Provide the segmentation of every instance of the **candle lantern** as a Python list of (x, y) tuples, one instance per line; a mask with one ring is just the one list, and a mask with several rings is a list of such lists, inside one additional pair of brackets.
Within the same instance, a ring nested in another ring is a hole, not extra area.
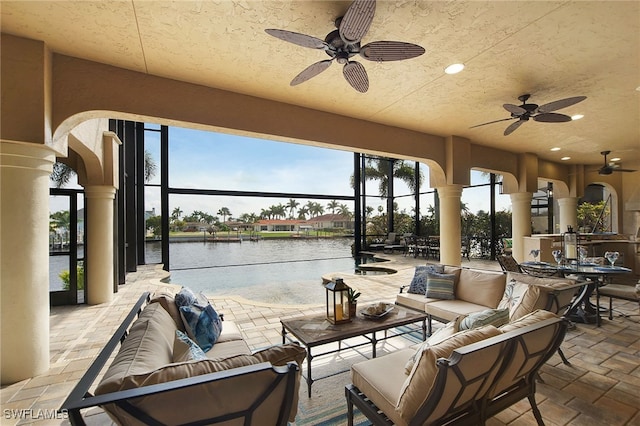
[(350, 322), (351, 320), (349, 309), (348, 296), (348, 291), (349, 287), (345, 284), (341, 278), (338, 278), (325, 285), (326, 293), (326, 310), (327, 320), (333, 324), (338, 324)]
[(577, 261), (578, 257), (578, 235), (571, 226), (568, 226), (567, 232), (563, 234), (563, 240), (564, 256), (567, 262)]

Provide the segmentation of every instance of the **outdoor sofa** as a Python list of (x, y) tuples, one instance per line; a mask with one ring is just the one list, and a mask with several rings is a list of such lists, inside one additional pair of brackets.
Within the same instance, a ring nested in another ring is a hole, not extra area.
[(346, 386), (348, 426), (353, 426), (354, 405), (375, 425), (483, 425), (487, 419), (527, 397), (538, 425), (545, 425), (535, 400), (536, 380), (540, 368), (560, 346), (566, 332), (568, 321), (544, 310), (538, 310), (499, 328), (488, 325), (451, 334), (454, 330), (452, 324), (440, 330), (425, 342), (384, 356), (354, 364), (351, 368), (352, 383)]
[[(184, 335), (177, 333), (187, 331), (182, 315), (171, 295), (162, 295), (152, 298), (144, 292), (105, 347), (71, 393), (61, 408), (68, 412), (72, 424), (85, 424), (80, 409), (101, 406), (118, 425), (160, 425), (193, 423), (235, 425), (285, 425), (296, 417), (300, 371), (299, 367), (306, 355), (306, 350), (295, 344), (278, 345), (252, 353), (235, 324), (224, 320), (221, 333), (211, 348), (204, 355), (199, 345), (185, 344)], [(92, 394), (93, 383), (119, 345), (119, 351)]]
[[(508, 321), (513, 321), (538, 309), (544, 309), (558, 314), (570, 304), (578, 288), (585, 284), (566, 278), (536, 277), (523, 273), (491, 271), (471, 268), (440, 265), (417, 266), (411, 283), (402, 285), (396, 297), (396, 304), (426, 313), (428, 317), (428, 335), (433, 334), (432, 320), (444, 323), (457, 319), (461, 320), (470, 315), (480, 315), (483, 311), (485, 316), (494, 313), (486, 311), (508, 310)], [(429, 284), (435, 282), (435, 291), (431, 291)]]

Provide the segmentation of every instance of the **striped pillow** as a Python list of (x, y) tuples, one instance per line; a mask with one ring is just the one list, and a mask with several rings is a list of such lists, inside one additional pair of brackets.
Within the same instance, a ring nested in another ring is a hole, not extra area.
[(452, 300), (454, 297), (454, 289), (455, 275), (451, 274), (443, 274), (432, 272), (427, 272), (427, 282), (426, 297), (431, 298)]
[(470, 314), (461, 321), (459, 327), (460, 330), (471, 329), (486, 325), (491, 325), (498, 327), (505, 325), (509, 322), (509, 311), (508, 307), (503, 309), (488, 309), (483, 311)]

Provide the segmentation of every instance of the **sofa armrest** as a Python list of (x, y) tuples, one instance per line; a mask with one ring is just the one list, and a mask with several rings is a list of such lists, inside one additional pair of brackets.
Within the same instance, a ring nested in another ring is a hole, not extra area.
[[(228, 420), (230, 415), (239, 418), (251, 418), (255, 411), (261, 412), (259, 417), (271, 415), (270, 424), (285, 426), (292, 408), (299, 381), (298, 366), (294, 361), (284, 366), (274, 366), (265, 362), (187, 378), (94, 396), (89, 394), (81, 399), (65, 402), (62, 409), (69, 411), (73, 424), (85, 424), (79, 413), (81, 409), (97, 406), (106, 406), (111, 415), (115, 415), (119, 418), (136, 419), (147, 424), (169, 424), (175, 422), (204, 421), (208, 424), (222, 423)], [(210, 404), (200, 404), (201, 397), (209, 400)], [(243, 398), (236, 398), (235, 393), (242, 393)], [(222, 387), (226, 392), (219, 392)]]

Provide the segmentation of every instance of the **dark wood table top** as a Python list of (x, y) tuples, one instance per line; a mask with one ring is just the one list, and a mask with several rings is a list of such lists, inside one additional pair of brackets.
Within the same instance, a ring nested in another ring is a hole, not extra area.
[(349, 338), (385, 330), (395, 327), (414, 323), (420, 321), (425, 321), (427, 317), (426, 313), (410, 310), (396, 305), (392, 311), (382, 318), (378, 319), (365, 319), (360, 312), (348, 323), (334, 325), (329, 322), (324, 314), (284, 320), (280, 321), (284, 329), (292, 334), (307, 346), (315, 346), (327, 343), (335, 342)]

